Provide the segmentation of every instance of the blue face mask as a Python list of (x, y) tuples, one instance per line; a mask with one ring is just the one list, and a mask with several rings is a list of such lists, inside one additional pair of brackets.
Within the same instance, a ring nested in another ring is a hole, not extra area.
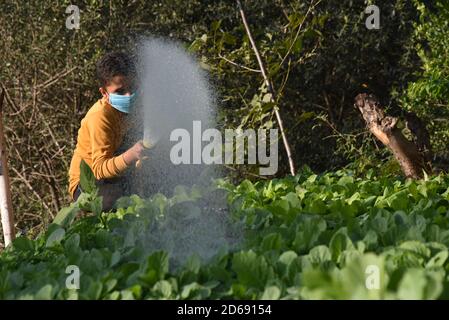
[(129, 113), (135, 101), (136, 94), (134, 93), (128, 96), (111, 93), (109, 93), (109, 102), (112, 106), (113, 107), (119, 111), (125, 113)]

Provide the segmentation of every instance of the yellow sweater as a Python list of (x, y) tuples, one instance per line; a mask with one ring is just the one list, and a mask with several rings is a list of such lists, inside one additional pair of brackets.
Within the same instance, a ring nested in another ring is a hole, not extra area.
[(124, 114), (112, 107), (104, 97), (93, 105), (82, 120), (80, 128), (78, 132), (77, 143), (71, 162), (69, 173), (69, 192), (73, 198), (80, 179), (80, 165), (82, 158), (89, 166), (97, 179), (113, 178), (120, 175), (128, 166), (124, 160), (123, 155), (113, 156), (122, 143), (125, 132)]

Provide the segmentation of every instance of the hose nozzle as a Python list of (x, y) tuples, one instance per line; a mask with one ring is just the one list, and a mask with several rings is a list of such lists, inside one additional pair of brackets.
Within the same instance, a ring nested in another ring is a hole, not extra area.
[[(142, 141), (141, 139), (142, 144), (146, 149), (150, 149), (154, 147), (157, 141), (157, 139), (151, 139), (150, 137), (151, 135), (149, 130), (145, 128), (144, 133), (144, 137)], [(142, 161), (148, 159), (148, 157), (146, 156), (144, 156), (136, 162), (136, 168), (140, 169), (142, 165)]]

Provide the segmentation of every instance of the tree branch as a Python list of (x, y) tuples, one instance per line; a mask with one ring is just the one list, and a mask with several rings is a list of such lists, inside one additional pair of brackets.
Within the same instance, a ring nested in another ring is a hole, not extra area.
[(241, 65), (225, 57), (220, 54), (219, 53), (219, 58), (220, 58), (234, 66), (244, 69), (248, 71), (254, 72), (256, 73), (260, 73), (261, 71), (257, 69), (250, 68), (243, 65)]
[(424, 146), (430, 149), (430, 140), (423, 141), (423, 137), (428, 137), (428, 133), (421, 121), (418, 121), (410, 115), (408, 121), (410, 126), (414, 124), (414, 133), (412, 129), (411, 133), (419, 136), (415, 136), (417, 141), (419, 140), (422, 146), (407, 139), (397, 127), (398, 118), (386, 116), (377, 99), (374, 95), (360, 94), (355, 99), (355, 105), (361, 113), (371, 133), (385, 145), (390, 149), (399, 163), (404, 174), (407, 178), (419, 179), (423, 177), (424, 172), (431, 174), (431, 167), (425, 157), (423, 152), (427, 152)]
[(291, 175), (296, 175), (296, 171), (291, 152), (290, 146), (287, 139), (284, 128), (282, 119), (279, 111), (276, 105), (275, 98), (275, 91), (271, 82), (266, 73), (266, 70), (258, 49), (253, 38), (248, 24), (246, 18), (245, 13), (241, 4), (240, 0), (236, 0), (245, 29), (252, 46), (254, 52), (256, 56), (260, 69), (261, 73), (263, 77), (269, 93), (271, 93), (271, 97), (270, 101), (275, 105), (274, 110), (281, 134), (283, 141), (284, 147), (286, 151), (289, 163), (290, 171)]

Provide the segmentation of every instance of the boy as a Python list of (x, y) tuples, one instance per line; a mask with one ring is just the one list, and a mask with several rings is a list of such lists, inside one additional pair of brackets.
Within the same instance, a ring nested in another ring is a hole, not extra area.
[(88, 164), (96, 178), (100, 194), (103, 198), (103, 208), (106, 212), (111, 209), (116, 199), (122, 195), (123, 189), (123, 183), (120, 178), (121, 174), (128, 168), (144, 157), (144, 147), (142, 142), (138, 142), (128, 150), (116, 156), (116, 153), (124, 140), (124, 136), (127, 130), (125, 120), (128, 115), (133, 108), (136, 93), (136, 68), (131, 58), (123, 52), (112, 52), (107, 54), (97, 63), (96, 70), (100, 86), (99, 90), (102, 96), (89, 110), (81, 122), (81, 126), (78, 132), (77, 143), (71, 162), (69, 173), (69, 191), (74, 201), (78, 198), (82, 191), (79, 184), (80, 180), (80, 165), (82, 159)]

